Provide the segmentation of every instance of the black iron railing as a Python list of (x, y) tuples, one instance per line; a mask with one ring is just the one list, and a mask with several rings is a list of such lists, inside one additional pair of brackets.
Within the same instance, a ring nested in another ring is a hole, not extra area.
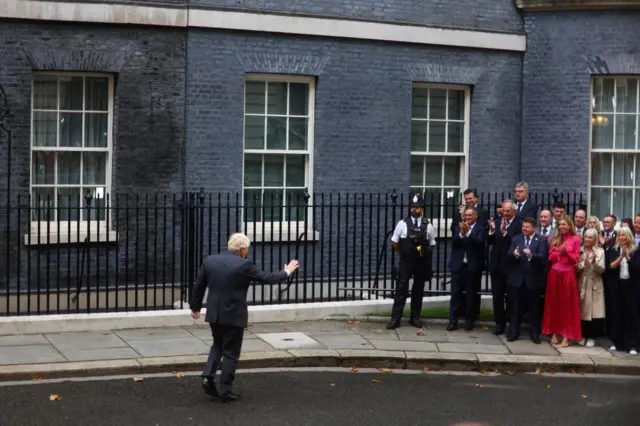
[[(396, 223), (408, 213), (405, 195), (396, 193), (324, 194), (295, 193), (285, 198), (259, 199), (228, 193), (207, 194), (201, 191), (182, 194), (116, 194), (98, 199), (89, 194), (82, 200), (36, 199), (23, 195), (13, 196), (8, 206), (2, 206), (7, 215), (0, 237), (5, 257), (0, 265), (0, 315), (13, 315), (148, 310), (173, 308), (190, 299), (196, 274), (205, 256), (225, 250), (228, 237), (234, 232), (245, 232), (253, 242), (249, 257), (265, 270), (278, 270), (293, 257), (299, 259), (302, 268), (286, 282), (273, 286), (256, 284), (249, 289), (248, 299), (250, 304), (271, 304), (392, 298), (397, 257), (388, 242)], [(434, 278), (426, 286), (426, 295), (447, 294), (449, 290), (448, 261), (451, 245), (451, 221), (458, 204), (454, 202), (442, 204), (440, 199), (427, 198), (425, 214), (436, 228), (437, 244), (433, 253)], [(582, 194), (556, 193), (534, 194), (530, 197), (541, 207), (548, 208), (556, 201), (564, 201), (569, 215), (584, 204)], [(506, 193), (480, 194), (479, 204), (494, 214), (498, 203), (512, 194)], [(488, 276), (484, 278), (483, 291), (488, 291)]]

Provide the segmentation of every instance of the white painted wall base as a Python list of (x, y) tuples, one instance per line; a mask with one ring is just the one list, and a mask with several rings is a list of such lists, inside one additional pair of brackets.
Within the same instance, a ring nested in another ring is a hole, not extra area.
[[(196, 321), (191, 318), (189, 309), (176, 309), (173, 310), (113, 313), (80, 314), (7, 317), (0, 318), (0, 335), (13, 335), (68, 332), (101, 331), (142, 328), (192, 326), (205, 324), (203, 319), (206, 312), (203, 308), (201, 318)], [(253, 323), (319, 320), (332, 315), (345, 315), (352, 316), (390, 311), (393, 303), (391, 299), (375, 300), (315, 303), (255, 306), (249, 306), (249, 321)], [(448, 306), (450, 296), (424, 297), (423, 307)], [(492, 302), (490, 296), (483, 296), (482, 305), (486, 306)]]

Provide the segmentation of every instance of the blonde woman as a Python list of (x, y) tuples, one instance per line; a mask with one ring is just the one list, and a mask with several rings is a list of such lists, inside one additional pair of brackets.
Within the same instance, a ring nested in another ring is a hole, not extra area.
[(551, 341), (553, 345), (558, 344), (557, 334), (563, 336), (562, 347), (568, 347), (570, 340), (582, 341), (582, 336), (580, 322), (580, 303), (578, 291), (578, 286), (575, 269), (580, 257), (581, 238), (576, 235), (575, 227), (570, 217), (566, 216), (557, 221), (555, 233), (549, 248), (549, 262), (551, 266), (547, 275), (547, 281), (542, 333), (552, 336)]
[(637, 249), (633, 235), (630, 229), (622, 226), (617, 233), (616, 244), (607, 252), (607, 269), (615, 271), (617, 279), (609, 282), (612, 299), (612, 318), (611, 337), (613, 344), (609, 350), (628, 351), (630, 355), (637, 355), (638, 343), (638, 336), (640, 329), (638, 308), (640, 284), (640, 253)]
[(584, 244), (581, 252), (580, 259), (576, 268), (579, 274), (579, 291), (581, 304), (580, 308), (582, 332), (584, 338), (581, 344), (586, 344), (587, 348), (595, 346), (595, 339), (602, 334), (605, 311), (604, 289), (602, 275), (605, 269), (605, 251), (597, 245), (598, 239), (598, 231), (594, 228), (590, 228), (585, 231), (584, 238)]
[(595, 229), (599, 235), (602, 230), (602, 226), (600, 221), (598, 217), (594, 216), (592, 216), (588, 218), (586, 227), (589, 229)]

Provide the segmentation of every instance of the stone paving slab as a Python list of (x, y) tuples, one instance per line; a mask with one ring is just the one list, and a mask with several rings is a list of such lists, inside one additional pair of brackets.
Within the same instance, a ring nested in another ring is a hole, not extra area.
[(56, 362), (64, 362), (68, 360), (57, 350), (53, 346), (37, 345), (32, 346), (8, 346), (0, 348), (0, 365), (21, 364), (51, 363)]
[(154, 339), (132, 340), (127, 342), (135, 351), (143, 357), (177, 356), (178, 355), (191, 355), (208, 354), (211, 346), (206, 344), (203, 341), (193, 336), (189, 338), (163, 339)]
[(0, 336), (0, 347), (9, 346), (17, 346), (40, 345), (48, 345), (51, 343), (42, 335), (14, 335), (12, 336)]
[(72, 332), (68, 333), (62, 333), (46, 334), (45, 337), (52, 345), (62, 352), (67, 352), (71, 350), (86, 349), (97, 349), (116, 348), (127, 347), (127, 343), (112, 332)]

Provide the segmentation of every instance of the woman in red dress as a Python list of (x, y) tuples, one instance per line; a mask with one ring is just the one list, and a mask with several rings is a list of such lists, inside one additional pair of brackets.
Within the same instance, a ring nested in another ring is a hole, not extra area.
[(561, 347), (569, 347), (569, 340), (581, 340), (580, 305), (576, 268), (580, 256), (581, 240), (576, 234), (575, 227), (570, 217), (566, 216), (558, 221), (555, 234), (549, 248), (549, 260), (551, 267), (548, 273), (547, 280), (542, 332), (546, 335), (552, 335), (551, 344), (558, 344), (557, 334), (563, 337)]

